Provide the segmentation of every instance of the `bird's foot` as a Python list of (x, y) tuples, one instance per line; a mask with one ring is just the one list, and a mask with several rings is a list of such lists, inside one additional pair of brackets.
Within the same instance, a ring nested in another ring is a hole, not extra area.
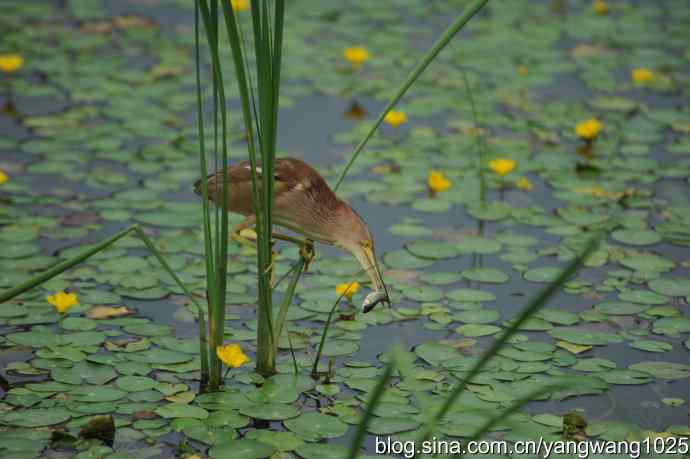
[(307, 271), (311, 262), (315, 258), (315, 253), (314, 249), (313, 242), (307, 239), (300, 244), (299, 254), (304, 261), (304, 271)]
[(257, 250), (257, 246), (255, 242), (256, 237), (256, 233), (251, 229), (242, 229), (242, 230), (234, 232), (229, 235), (230, 239), (235, 241), (242, 245), (242, 246)]

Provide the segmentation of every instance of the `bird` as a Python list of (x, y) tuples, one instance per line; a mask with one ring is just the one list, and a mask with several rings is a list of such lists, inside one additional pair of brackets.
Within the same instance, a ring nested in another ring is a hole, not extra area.
[[(301, 234), (309, 240), (338, 247), (352, 254), (370, 279), (374, 290), (365, 298), (362, 308), (365, 313), (371, 311), (378, 303), (387, 303), (390, 308), (390, 298), (377, 263), (373, 238), (365, 222), (347, 202), (337, 197), (325, 180), (313, 167), (299, 159), (285, 157), (275, 159), (274, 168), (274, 199), (272, 219), (275, 224)], [(233, 229), (233, 235), (239, 235), (240, 231), (254, 226), (256, 222), (252, 189), (251, 166), (249, 161), (241, 161), (226, 168), (228, 185), (227, 208), (229, 212), (241, 214), (246, 218)], [(222, 205), (223, 170), (211, 174), (207, 177), (208, 199), (218, 205)], [(202, 195), (202, 178), (194, 184), (194, 192), (198, 195)], [(261, 178), (262, 170), (257, 164), (256, 168), (257, 180)], [(294, 239), (274, 233), (274, 237), (290, 240)]]

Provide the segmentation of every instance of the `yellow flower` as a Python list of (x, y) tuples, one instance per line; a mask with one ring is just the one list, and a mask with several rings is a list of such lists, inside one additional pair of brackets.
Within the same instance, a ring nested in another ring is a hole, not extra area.
[(384, 121), (391, 126), (395, 128), (402, 124), (407, 123), (407, 116), (405, 112), (401, 111), (390, 110), (385, 116)]
[(63, 314), (67, 312), (70, 308), (78, 303), (78, 299), (76, 293), (67, 293), (64, 291), (60, 291), (52, 295), (46, 297), (47, 301), (52, 305), (59, 314)]
[(240, 345), (236, 344), (229, 344), (224, 346), (218, 346), (216, 349), (216, 353), (219, 359), (227, 366), (233, 368), (237, 368), (246, 363), (250, 360), (242, 351)]
[(440, 171), (432, 170), (429, 173), (427, 182), (429, 189), (435, 192), (441, 192), (446, 190), (452, 186), (452, 182), (447, 179)]
[(590, 118), (590, 119), (577, 123), (576, 128), (576, 132), (577, 136), (583, 139), (588, 140), (592, 140), (596, 138), (599, 134), (603, 127), (602, 123), (595, 118)]
[(648, 68), (636, 68), (631, 71), (631, 79), (636, 83), (645, 83), (649, 82), (653, 80), (655, 76), (654, 72)]
[(522, 76), (528, 76), (529, 72), (529, 70), (527, 66), (522, 65), (517, 67), (517, 73)]
[(600, 15), (604, 15), (608, 14), (609, 10), (609, 6), (608, 5), (605, 1), (601, 0), (594, 0), (593, 4), (592, 2), (592, 7), (595, 12)]
[(343, 284), (338, 284), (336, 287), (336, 294), (345, 296), (349, 300), (351, 300), (353, 295), (358, 291), (360, 286), (358, 282), (355, 282)]
[(369, 58), (369, 53), (365, 48), (361, 47), (349, 47), (344, 49), (343, 54), (344, 58), (351, 63), (352, 67), (356, 69), (360, 68), (364, 62), (366, 62)]
[(499, 158), (492, 160), (488, 163), (491, 170), (495, 172), (498, 175), (502, 177), (508, 174), (514, 169), (516, 165), (516, 161), (512, 159), (508, 158)]
[(15, 54), (0, 54), (0, 71), (7, 73), (11, 73), (19, 69), (24, 65), (24, 61), (21, 55)]
[(533, 186), (532, 182), (526, 177), (520, 177), (516, 182), (516, 186), (520, 189), (525, 191), (529, 191), (532, 190)]
[(230, 0), (231, 2), (232, 7), (233, 11), (238, 12), (246, 11), (250, 8), (250, 4), (249, 0)]
[(0, 185), (1, 185), (9, 180), (9, 178), (7, 174), (2, 170), (0, 170)]

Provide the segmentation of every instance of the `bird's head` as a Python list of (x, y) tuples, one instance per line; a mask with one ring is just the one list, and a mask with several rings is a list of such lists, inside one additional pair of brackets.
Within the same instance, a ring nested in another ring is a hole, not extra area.
[(366, 313), (379, 303), (384, 302), (390, 306), (390, 299), (378, 265), (374, 247), (374, 242), (367, 226), (355, 211), (347, 205), (340, 226), (340, 231), (338, 231), (338, 240), (334, 243), (338, 246), (351, 253), (358, 261), (371, 280), (375, 292), (367, 296), (363, 305), (364, 312)]

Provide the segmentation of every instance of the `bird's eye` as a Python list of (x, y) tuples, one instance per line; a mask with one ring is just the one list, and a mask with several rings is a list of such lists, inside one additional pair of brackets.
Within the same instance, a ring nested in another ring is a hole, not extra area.
[(363, 240), (361, 243), (362, 247), (366, 248), (367, 249), (371, 249), (372, 246), (371, 241), (367, 240)]

